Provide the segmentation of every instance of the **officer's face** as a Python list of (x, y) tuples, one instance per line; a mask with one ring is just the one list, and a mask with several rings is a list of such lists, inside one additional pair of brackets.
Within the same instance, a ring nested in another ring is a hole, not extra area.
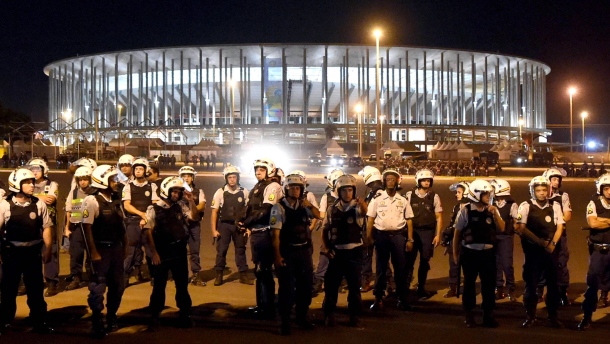
[(460, 187), (458, 187), (455, 192), (456, 197), (457, 201), (460, 201), (463, 197), (464, 193), (464, 189)]
[(301, 187), (299, 185), (293, 184), (288, 186), (288, 196), (294, 198), (300, 198)]
[(422, 179), (424, 180), (420, 180), (420, 182), (421, 188), (422, 188), (426, 189), (430, 187), (430, 179)]
[(604, 186), (602, 190), (603, 194), (603, 195), (606, 199), (610, 199), (610, 186)]
[(42, 168), (38, 167), (34, 167), (30, 169), (33, 173), (37, 181), (43, 178), (43, 172)]
[(193, 182), (193, 175), (189, 174), (182, 174), (181, 176), (184, 181), (189, 185), (191, 185)]
[(534, 190), (535, 196), (538, 201), (543, 201), (547, 199), (548, 194), (548, 190), (547, 186), (542, 185), (540, 186), (536, 186)]
[(81, 189), (85, 189), (90, 186), (91, 181), (90, 177), (79, 177), (78, 179), (77, 177), (78, 184)]
[(145, 177), (145, 167), (141, 166), (137, 166), (133, 169), (134, 175), (137, 178), (141, 178)]
[(481, 193), (481, 197), (480, 195), (481, 201), (482, 203), (490, 205), (490, 193), (488, 192), (484, 192), (486, 193)]
[(180, 190), (176, 188), (172, 188), (171, 190), (170, 197), (172, 202), (176, 202), (180, 200), (181, 191)]
[(233, 174), (227, 176), (227, 184), (231, 187), (233, 187), (237, 185), (237, 175)]
[(393, 189), (396, 187), (397, 181), (397, 177), (393, 175), (389, 174), (388, 174), (385, 179), (387, 189)]
[(32, 195), (34, 191), (34, 179), (27, 179), (22, 181), (21, 186), (22, 193), (26, 194), (27, 195)]
[(119, 166), (121, 171), (125, 176), (130, 177), (132, 174), (132, 169), (131, 165), (127, 164), (122, 164)]
[(551, 177), (550, 180), (551, 186), (556, 189), (557, 188), (559, 187), (559, 181), (560, 181), (559, 177), (553, 176), (555, 177)]
[(352, 187), (344, 187), (340, 189), (340, 198), (345, 202), (349, 202), (353, 199), (354, 195), (354, 191)]
[(255, 175), (258, 181), (261, 181), (265, 179), (267, 175), (267, 169), (263, 167), (256, 167), (255, 171)]
[(119, 183), (115, 178), (111, 178), (109, 181), (109, 185), (110, 189), (114, 192), (116, 192), (118, 191), (118, 187)]

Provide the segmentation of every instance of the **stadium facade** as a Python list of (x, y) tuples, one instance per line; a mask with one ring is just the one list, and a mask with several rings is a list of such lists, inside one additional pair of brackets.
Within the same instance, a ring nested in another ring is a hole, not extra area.
[(96, 126), (104, 141), (126, 137), (147, 137), (180, 144), (195, 144), (205, 138), (220, 144), (237, 143), (320, 143), (326, 140), (325, 130), (332, 122), (336, 130), (336, 139), (340, 142), (357, 143), (360, 136), (364, 143), (375, 143), (376, 112), (375, 107), (377, 56), (379, 61), (382, 140), (409, 141), (424, 145), (449, 140), (492, 142), (517, 139), (520, 131), (546, 135), (546, 77), (551, 71), (547, 65), (531, 59), (481, 52), (401, 46), (381, 46), (378, 57), (375, 46), (352, 45), (262, 44), (249, 45), (189, 46), (112, 52), (71, 58), (51, 63), (43, 70), (49, 77), (49, 136), (59, 146), (71, 143), (81, 135), (92, 140)]

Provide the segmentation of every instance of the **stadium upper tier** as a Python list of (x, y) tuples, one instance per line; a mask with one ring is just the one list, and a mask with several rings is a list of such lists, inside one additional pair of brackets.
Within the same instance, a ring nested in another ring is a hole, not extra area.
[[(496, 141), (502, 139), (515, 139), (521, 122), (523, 131), (546, 133), (546, 75), (551, 71), (547, 65), (530, 59), (482, 52), (399, 46), (381, 46), (378, 55), (375, 46), (349, 45), (263, 44), (255, 45), (188, 46), (112, 52), (76, 57), (54, 62), (45, 67), (44, 71), (49, 77), (49, 135), (92, 134), (98, 114), (98, 126), (108, 140), (121, 133), (119, 129), (134, 136), (155, 137), (182, 143), (196, 143), (202, 138), (209, 138), (218, 143), (260, 141), (264, 138), (281, 142), (299, 143), (325, 141), (324, 129), (330, 122), (335, 124), (340, 142), (358, 142), (357, 122), (361, 118), (363, 142), (375, 142), (376, 117), (383, 123), (383, 138), (398, 141), (433, 141), (451, 139), (471, 141)], [(379, 65), (380, 115), (376, 116), (376, 61)]]

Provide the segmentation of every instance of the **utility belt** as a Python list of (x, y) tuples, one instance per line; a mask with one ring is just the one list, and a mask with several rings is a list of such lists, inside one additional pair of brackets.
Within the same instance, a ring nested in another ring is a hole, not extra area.
[(220, 220), (220, 223), (226, 224), (235, 225), (235, 220)]
[(270, 226), (265, 226), (267, 227), (254, 228), (250, 229), (252, 233), (260, 233), (265, 232), (269, 230), (270, 230)]
[(606, 253), (610, 252), (610, 244), (595, 243), (590, 241), (590, 239), (588, 239), (588, 244), (591, 249), (602, 253)]
[(39, 240), (27, 241), (29, 242), (11, 241), (3, 241), (8, 244), (10, 245), (8, 246), (21, 247), (32, 247), (43, 243), (43, 239), (37, 239)]
[(406, 234), (404, 229), (392, 230), (382, 230), (375, 228), (373, 229), (377, 231), (377, 233), (382, 233), (389, 236), (402, 235)]
[(309, 248), (310, 246), (310, 242), (308, 241), (301, 243), (290, 243), (286, 245), (289, 246), (293, 248)]
[(465, 244), (462, 240), (462, 246), (471, 250), (480, 251), (492, 249), (494, 248), (494, 245), (490, 244), (475, 243), (467, 244)]

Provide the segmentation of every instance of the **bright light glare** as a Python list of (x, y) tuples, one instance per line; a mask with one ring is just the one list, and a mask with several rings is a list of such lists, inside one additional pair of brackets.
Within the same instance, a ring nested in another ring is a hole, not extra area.
[(592, 149), (596, 148), (597, 144), (595, 141), (590, 141), (587, 143), (587, 147), (591, 149)]
[(247, 150), (242, 148), (241, 156), (239, 166), (242, 173), (249, 174), (254, 174), (253, 164), (256, 159), (264, 158), (268, 158), (272, 160), (277, 168), (282, 168), (284, 172), (292, 171), (294, 168), (289, 152), (282, 149), (282, 146), (278, 145), (266, 145), (262, 144), (249, 146)]
[(356, 113), (361, 113), (362, 111), (362, 106), (361, 104), (357, 104), (356, 103), (355, 108)]
[(581, 115), (581, 117), (584, 119), (588, 117), (588, 112), (584, 111), (586, 112), (582, 112)]
[(382, 34), (381, 30), (380, 29), (376, 29), (373, 31), (373, 35), (377, 38), (380, 38)]
[(570, 87), (568, 91), (568, 92), (570, 95), (574, 95), (576, 93), (576, 89), (574, 87)]

